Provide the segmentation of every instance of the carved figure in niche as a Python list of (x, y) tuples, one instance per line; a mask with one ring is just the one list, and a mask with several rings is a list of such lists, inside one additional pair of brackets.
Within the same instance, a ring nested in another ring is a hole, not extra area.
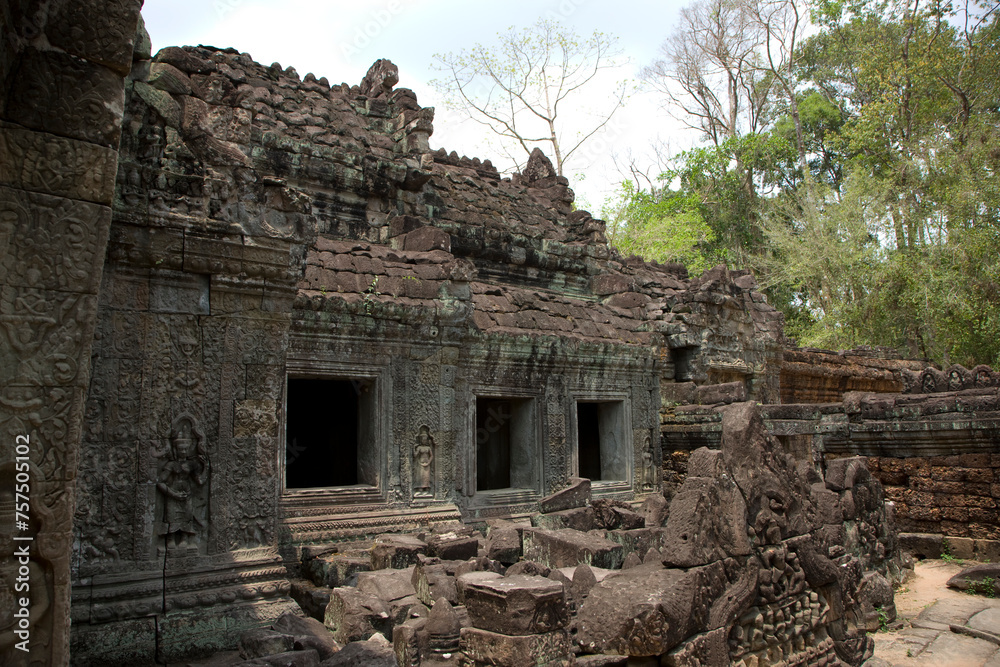
[(957, 369), (953, 369), (949, 372), (948, 381), (948, 387), (950, 391), (957, 391), (962, 389), (964, 385), (964, 379), (961, 373)]
[(656, 473), (653, 461), (653, 453), (650, 439), (647, 435), (645, 439), (645, 444), (642, 455), (643, 459), (643, 475), (642, 484), (643, 490), (649, 491), (655, 487), (656, 477)]
[(779, 495), (773, 492), (769, 492), (765, 496), (766, 500), (761, 503), (761, 507), (756, 517), (754, 525), (754, 531), (763, 544), (777, 544), (781, 542), (782, 531), (785, 527), (784, 504)]
[(433, 497), (433, 468), (435, 443), (427, 425), (422, 425), (419, 430), (414, 451), (414, 497)]
[(210, 472), (204, 436), (191, 417), (183, 416), (175, 421), (170, 434), (170, 460), (162, 464), (157, 480), (157, 488), (163, 496), (163, 529), (161, 533), (166, 548), (171, 549), (197, 548), (200, 542), (200, 533), (207, 525), (207, 518), (202, 514), (207, 505), (204, 495)]

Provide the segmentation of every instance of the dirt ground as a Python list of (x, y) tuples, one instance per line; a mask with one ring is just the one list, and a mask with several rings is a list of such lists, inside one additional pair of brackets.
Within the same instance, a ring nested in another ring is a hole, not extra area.
[(975, 563), (929, 559), (916, 562), (913, 576), (896, 592), (895, 601), (898, 618), (902, 623), (902, 628), (873, 634), (876, 643), (875, 657), (895, 667), (1000, 667), (1000, 646), (985, 640), (974, 638), (950, 631), (950, 624), (963, 625), (1000, 634), (1000, 599), (991, 599), (948, 588), (945, 583), (953, 576)]

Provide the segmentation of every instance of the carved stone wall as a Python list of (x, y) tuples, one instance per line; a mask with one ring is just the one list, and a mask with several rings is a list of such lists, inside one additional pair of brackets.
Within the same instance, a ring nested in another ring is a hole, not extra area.
[[(246, 169), (253, 159), (234, 145), (203, 132), (209, 122), (224, 122), (238, 132), (240, 116), (229, 106), (210, 107), (200, 98), (170, 93), (187, 75), (146, 53), (137, 53), (126, 91), (127, 130), (122, 139), (111, 233), (99, 302), (74, 523), (73, 613), (74, 664), (114, 664), (172, 660), (233, 646), (239, 634), (294, 607), (287, 597), (289, 585), (278, 551), (276, 492), (278, 431), (291, 304), (311, 226), (294, 202), (296, 193), (277, 183), (267, 184)], [(187, 69), (212, 71), (215, 65), (179, 50), (165, 53), (188, 57)], [(170, 83), (154, 89), (144, 81), (173, 76)], [(184, 109), (181, 123), (168, 112), (170, 103)], [(147, 100), (153, 100), (168, 118), (156, 114)]]
[[(80, 439), (103, 262), (109, 227), (123, 105), (124, 78), (130, 69), (140, 1), (118, 0), (100, 3), (78, 1), (59, 3), (7, 2), (0, 9), (0, 252), (0, 368), (3, 389), (0, 398), (0, 473), (5, 496), (13, 491), (18, 472), (15, 443), (28, 445), (30, 518), (23, 527), (14, 523), (14, 496), (5, 501), (0, 556), (4, 605), (0, 625), (0, 662), (12, 665), (55, 665), (69, 663), (70, 561), (74, 499), (73, 485), (80, 457)], [(14, 548), (30, 547), (31, 637), (14, 635)], [(32, 541), (12, 541), (12, 537), (31, 537)]]
[[(125, 119), (107, 258), (100, 291), (74, 527), (73, 608), (75, 655), (80, 664), (175, 659), (230, 646), (245, 628), (265, 623), (289, 604), (284, 564), (296, 566), (304, 545), (365, 540), (376, 534), (462, 518), (473, 520), (530, 513), (544, 495), (562, 488), (580, 469), (576, 415), (580, 403), (604, 403), (616, 421), (604, 424), (615, 474), (594, 484), (595, 495), (628, 500), (658, 487), (659, 439), (654, 437), (665, 386), (676, 384), (678, 358), (693, 381), (740, 386), (741, 396), (764, 400), (777, 395), (780, 318), (755, 291), (751, 276), (719, 268), (694, 281), (680, 268), (622, 258), (607, 247), (602, 222), (571, 208), (572, 192), (539, 152), (524, 173), (505, 179), (488, 163), (428, 150), (433, 110), (419, 107), (412, 91), (396, 88), (395, 66), (378, 61), (360, 86), (330, 86), (326, 80), (256, 63), (232, 49), (172, 48), (136, 54), (126, 90)], [(297, 378), (331, 379), (365, 389), (362, 483), (344, 487), (286, 488), (286, 385)], [(502, 416), (518, 434), (510, 489), (477, 489), (477, 405), (507, 400), (519, 414)], [(111, 628), (120, 640), (98, 642)]]

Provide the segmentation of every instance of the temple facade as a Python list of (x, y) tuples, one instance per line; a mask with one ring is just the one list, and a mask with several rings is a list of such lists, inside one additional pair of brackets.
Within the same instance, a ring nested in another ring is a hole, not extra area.
[[(376, 61), (360, 85), (336, 84), (227, 49), (171, 46), (153, 56), (134, 1), (121, 0), (97, 11), (81, 2), (37, 9), (10, 3), (2, 9), (4, 105), (0, 111), (0, 316), (4, 378), (0, 414), (5, 440), (30, 442), (32, 574), (37, 590), (30, 664), (82, 664), (173, 661), (234, 646), (241, 635), (295, 609), (290, 580), (310, 547), (369, 543), (376, 536), (458, 522), (474, 525), (537, 513), (542, 499), (585, 477), (594, 498), (631, 503), (681, 487), (690, 450), (719, 446), (722, 404), (765, 403), (764, 422), (787, 451), (823, 470), (829, 457), (860, 453), (881, 457), (875, 475), (899, 473), (887, 460), (951, 455), (937, 444), (914, 446), (886, 433), (948, 434), (967, 468), (997, 469), (997, 374), (986, 368), (946, 373), (875, 350), (848, 355), (785, 348), (780, 314), (768, 305), (749, 272), (717, 267), (694, 279), (681, 267), (623, 257), (608, 245), (603, 222), (573, 207), (573, 192), (538, 150), (521, 173), (503, 177), (490, 163), (429, 148), (434, 109), (421, 107), (389, 61)], [(974, 522), (973, 538), (998, 540), (996, 517), (966, 513), (910, 525), (913, 530), (946, 532)], [(16, 450), (4, 448), (0, 468), (5, 490), (18, 476)], [(981, 496), (995, 503), (998, 485), (988, 480)], [(881, 481), (905, 492), (910, 476)]]

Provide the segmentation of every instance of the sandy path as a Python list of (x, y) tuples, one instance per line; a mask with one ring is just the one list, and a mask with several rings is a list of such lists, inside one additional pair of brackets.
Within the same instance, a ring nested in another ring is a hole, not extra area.
[(923, 560), (916, 563), (913, 577), (898, 590), (895, 597), (898, 619), (904, 622), (904, 627), (896, 631), (880, 632), (873, 635), (876, 643), (875, 657), (897, 667), (1000, 667), (1000, 647), (989, 642), (953, 633), (946, 627), (950, 623), (966, 624), (971, 616), (990, 608), (993, 614), (1000, 610), (1000, 599), (990, 599), (947, 588), (946, 581), (973, 563), (969, 562), (962, 564), (937, 560)]

